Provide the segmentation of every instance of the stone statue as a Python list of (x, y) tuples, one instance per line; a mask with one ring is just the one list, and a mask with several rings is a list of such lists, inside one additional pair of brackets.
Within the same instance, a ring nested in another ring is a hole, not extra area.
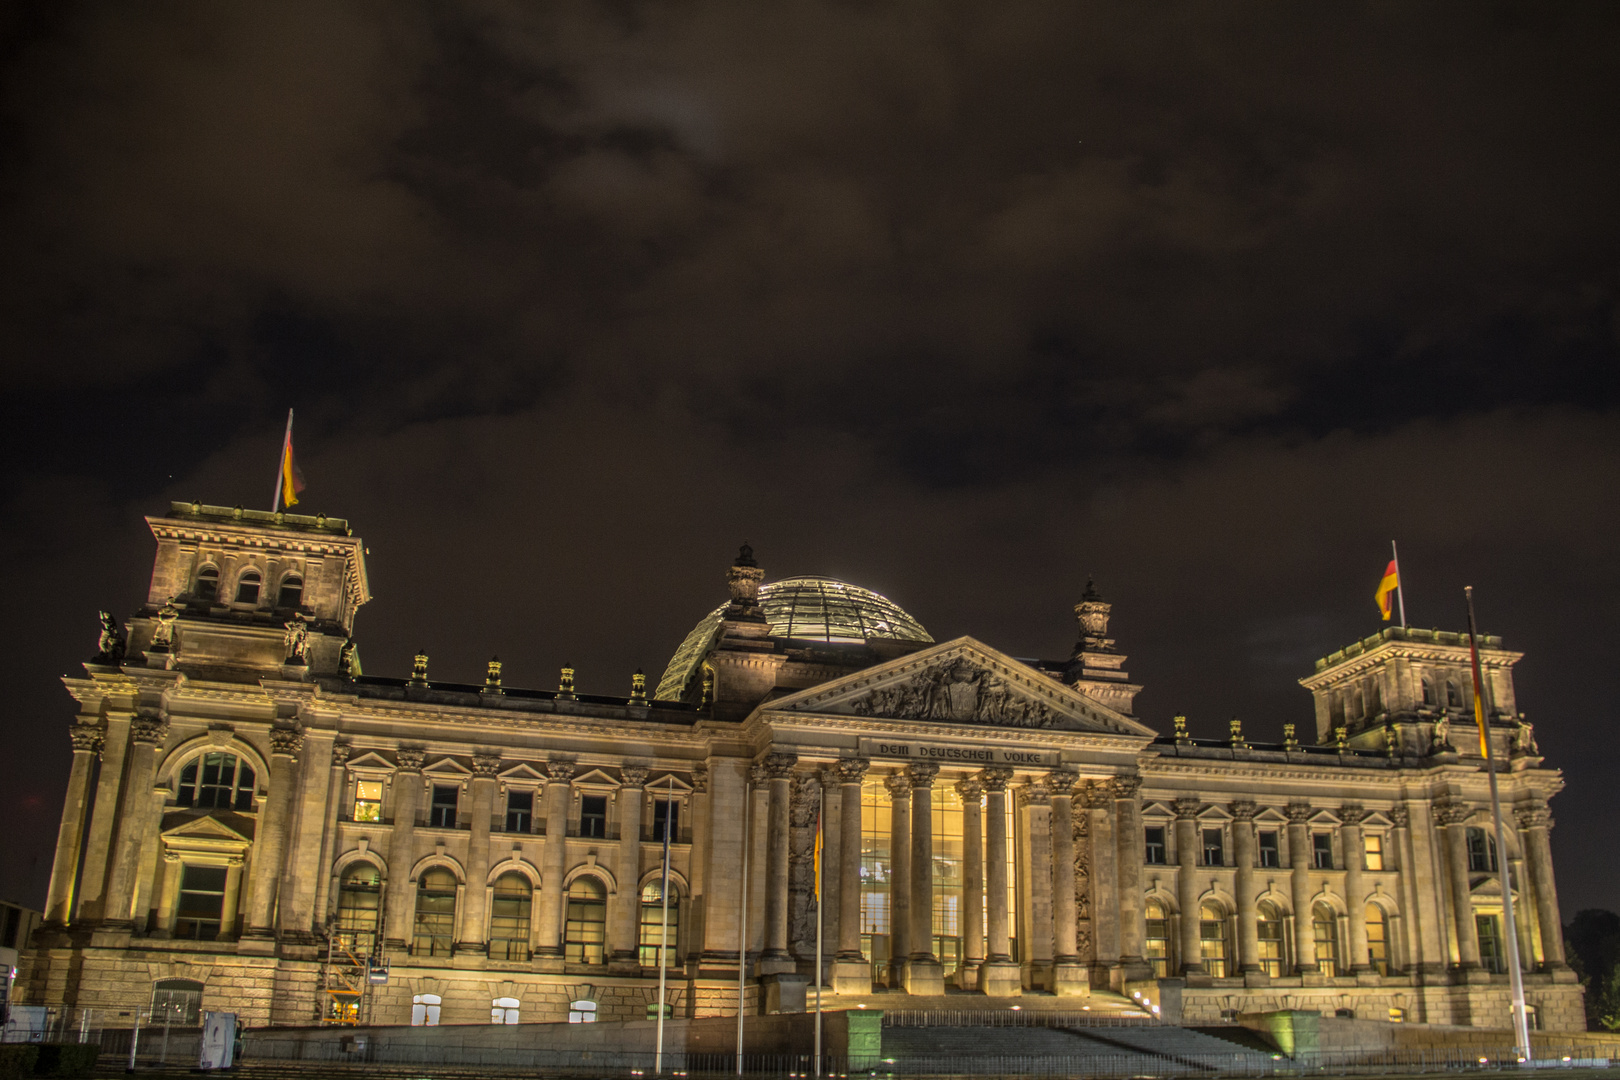
[(1451, 724), (1449, 715), (1443, 713), (1440, 719), (1435, 723), (1430, 751), (1431, 755), (1456, 751), (1450, 740)]
[(151, 645), (154, 651), (178, 652), (178, 634), (175, 624), (180, 615), (180, 610), (174, 605), (174, 598), (170, 597), (156, 615)]
[(299, 612), (285, 624), (284, 642), (286, 651), (285, 663), (289, 665), (307, 665), (309, 645), (308, 637), (309, 633), (307, 619)]
[(127, 643), (122, 629), (112, 615), (106, 611), (101, 611), (99, 615), (101, 627), (98, 643), (98, 652), (90, 662), (111, 666), (120, 666), (125, 656)]
[(338, 664), (339, 673), (346, 678), (353, 679), (358, 673), (357, 646), (353, 638), (349, 636), (340, 648)]
[(1511, 750), (1512, 756), (1539, 756), (1539, 749), (1533, 733), (1533, 725), (1523, 719), (1522, 715), (1516, 720), (1512, 735)]

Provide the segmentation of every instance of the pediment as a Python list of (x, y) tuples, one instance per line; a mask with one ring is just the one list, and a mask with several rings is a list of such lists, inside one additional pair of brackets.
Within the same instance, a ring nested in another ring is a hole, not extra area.
[(438, 759), (424, 767), (423, 773), (444, 776), (454, 776), (464, 778), (472, 776), (472, 770), (462, 765), (452, 757), (445, 756)]
[(865, 717), (874, 719), (1009, 728), (1077, 731), (1152, 737), (1154, 733), (1143, 725), (1048, 676), (967, 636), (771, 701), (763, 710), (773, 713), (806, 713)]
[(545, 782), (548, 777), (526, 764), (521, 763), (498, 773), (498, 777), (503, 780), (511, 782)]
[(601, 769), (594, 768), (574, 778), (572, 782), (575, 786), (588, 786), (617, 787), (621, 786), (619, 780), (609, 775)]
[(347, 764), (349, 769), (376, 769), (392, 771), (395, 764), (374, 751), (368, 751), (350, 759)]
[(649, 780), (645, 786), (647, 793), (654, 796), (672, 791), (679, 794), (690, 794), (693, 790), (692, 785), (672, 773), (662, 773)]
[[(193, 817), (182, 815), (170, 815), (161, 834), (168, 839), (207, 840), (219, 840), (235, 842), (251, 842), (254, 833), (253, 822), (227, 810), (228, 819), (210, 814)], [(177, 823), (169, 824), (177, 817), (182, 818)]]

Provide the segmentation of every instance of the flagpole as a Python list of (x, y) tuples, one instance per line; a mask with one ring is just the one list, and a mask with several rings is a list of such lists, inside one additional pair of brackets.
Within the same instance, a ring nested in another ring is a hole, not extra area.
[(741, 892), (739, 926), (739, 952), (738, 996), (736, 1045), (736, 1075), (743, 1076), (744, 1054), (745, 983), (747, 970), (749, 873), (748, 868), (750, 850), (752, 846), (750, 823), (753, 794), (749, 775), (744, 776), (744, 804), (742, 822)]
[(822, 1074), (822, 1019), (823, 945), (824, 911), (823, 896), (823, 868), (820, 862), (824, 856), (825, 817), (823, 811), (825, 807), (825, 785), (822, 789), (822, 806), (818, 808), (816, 844), (815, 883), (815, 894), (817, 909), (816, 942), (814, 1046), (815, 1064), (815, 1075), (818, 1079)]
[(1392, 560), (1396, 568), (1397, 586), (1396, 592), (1400, 610), (1402, 628), (1406, 629), (1408, 625), (1404, 604), (1404, 581), (1400, 572), (1396, 542), (1392, 539)]
[(659, 954), (659, 1008), (657, 1022), (655, 1073), (661, 1075), (663, 1055), (667, 964), (671, 826), (674, 808), (673, 795), (673, 772), (668, 777), (663, 841), (661, 898), (662, 904), (662, 924)]
[(1480, 732), (1481, 748), (1488, 776), (1493, 824), (1496, 836), (1499, 883), (1503, 899), (1511, 998), (1512, 1019), (1518, 1057), (1524, 1063), (1532, 1060), (1517, 937), (1516, 921), (1503, 828), (1499, 791), (1484, 703), (1484, 689), (1478, 649), (1472, 586), (1465, 588), (1473, 681), (1475, 713)]
[(272, 514), (280, 509), (280, 504), (284, 481), (287, 450), (290, 443), (290, 438), (293, 422), (293, 411), (290, 407), (282, 446), (280, 459), (278, 463), (272, 509)]

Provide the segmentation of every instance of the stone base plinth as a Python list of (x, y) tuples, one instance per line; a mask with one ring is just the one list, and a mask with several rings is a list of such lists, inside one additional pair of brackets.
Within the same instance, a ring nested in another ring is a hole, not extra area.
[(1088, 966), (1077, 962), (1059, 962), (1053, 965), (1051, 991), (1060, 997), (1089, 997), (1091, 990), (1090, 974)]
[(978, 971), (979, 978), (978, 989), (987, 996), (998, 997), (1022, 996), (1022, 983), (1020, 966), (1016, 962), (991, 960), (982, 964)]
[(938, 960), (932, 957), (921, 957), (913, 956), (908, 961), (904, 974), (904, 988), (907, 993), (914, 995), (944, 995), (943, 967)]
[(237, 950), (239, 954), (268, 956), (276, 954), (277, 949), (277, 942), (273, 935), (265, 934), (257, 934), (250, 931), (242, 936), (237, 945)]
[(831, 981), (834, 992), (840, 994), (869, 994), (873, 987), (871, 965), (863, 960), (835, 960), (831, 966)]

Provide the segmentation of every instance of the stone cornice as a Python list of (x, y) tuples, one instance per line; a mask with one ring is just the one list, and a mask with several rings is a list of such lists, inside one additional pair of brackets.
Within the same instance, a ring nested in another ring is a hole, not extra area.
[(745, 735), (768, 729), (787, 729), (802, 727), (817, 730), (856, 732), (880, 738), (893, 738), (902, 733), (904, 738), (970, 742), (976, 745), (993, 745), (1002, 743), (1041, 744), (1057, 749), (1110, 750), (1137, 754), (1153, 737), (1052, 728), (1015, 728), (986, 725), (894, 720), (845, 715), (792, 712), (774, 713), (766, 707), (753, 715), (744, 727)]
[[(1419, 660), (1440, 663), (1466, 662), (1469, 655), (1468, 644), (1455, 645), (1404, 640), (1391, 640), (1382, 642), (1352, 657), (1344, 658), (1298, 680), (1301, 686), (1313, 690), (1356, 677), (1393, 659)], [(1479, 651), (1482, 667), (1511, 667), (1524, 658), (1524, 653), (1496, 647), (1482, 646)]]

